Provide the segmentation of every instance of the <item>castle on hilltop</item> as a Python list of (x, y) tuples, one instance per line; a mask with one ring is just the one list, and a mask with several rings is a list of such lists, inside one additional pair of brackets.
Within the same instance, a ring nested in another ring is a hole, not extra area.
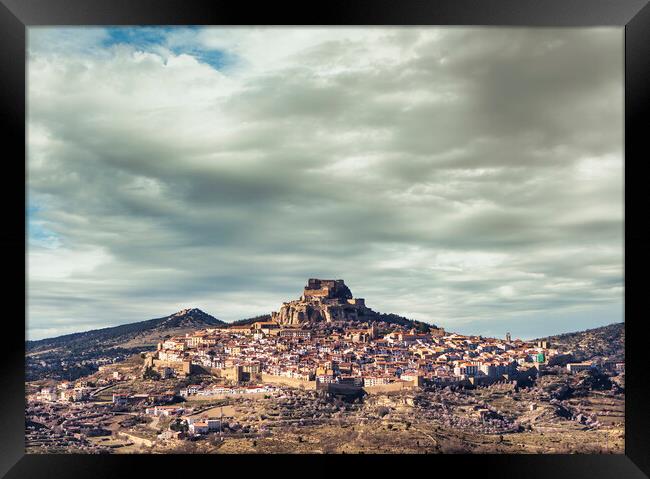
[(271, 319), (281, 325), (294, 326), (309, 322), (325, 321), (354, 320), (360, 319), (370, 311), (365, 305), (364, 298), (353, 298), (351, 291), (345, 284), (343, 280), (325, 280), (311, 278), (308, 282), (300, 299), (283, 303), (279, 311), (272, 313)]

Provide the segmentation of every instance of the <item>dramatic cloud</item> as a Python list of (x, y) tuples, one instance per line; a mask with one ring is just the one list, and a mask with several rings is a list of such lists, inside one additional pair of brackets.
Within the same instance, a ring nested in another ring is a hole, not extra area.
[(221, 319), (232, 320), (273, 311), (284, 300), (297, 297), (308, 277), (341, 278), (375, 310), (402, 314), (463, 332), (530, 337), (621, 321), (623, 305), (623, 33), (622, 29), (366, 28), (30, 28), (28, 59), (28, 186), (29, 190), (28, 335), (35, 338), (163, 316), (184, 307), (199, 307)]

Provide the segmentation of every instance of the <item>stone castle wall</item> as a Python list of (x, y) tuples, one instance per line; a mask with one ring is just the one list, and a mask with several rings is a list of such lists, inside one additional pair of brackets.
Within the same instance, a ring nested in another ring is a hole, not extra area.
[(418, 388), (413, 382), (400, 381), (382, 385), (368, 386), (363, 386), (364, 391), (368, 394), (379, 394), (388, 392), (392, 392), (404, 390)]
[(352, 298), (351, 290), (345, 285), (343, 280), (322, 280), (313, 278), (308, 280), (308, 283), (304, 290), (303, 298), (317, 297), (347, 299)]
[(262, 373), (261, 378), (262, 382), (272, 384), (279, 384), (297, 388), (302, 387), (307, 390), (315, 390), (317, 385), (315, 380), (313, 381), (303, 380), (295, 378), (291, 378), (283, 376), (279, 376)]
[(191, 374), (194, 370), (196, 366), (189, 361), (184, 361), (180, 362), (176, 361), (167, 361), (156, 359), (152, 359), (151, 362), (152, 366), (159, 368), (167, 367), (172, 369), (179, 373), (187, 375)]

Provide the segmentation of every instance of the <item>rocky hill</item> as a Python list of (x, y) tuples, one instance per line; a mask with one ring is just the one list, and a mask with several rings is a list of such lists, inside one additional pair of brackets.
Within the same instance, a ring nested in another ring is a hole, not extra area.
[(322, 324), (383, 322), (400, 325), (410, 328), (415, 328), (421, 331), (427, 331), (436, 326), (411, 320), (392, 314), (381, 314), (367, 307), (363, 298), (355, 298), (342, 279), (333, 280), (310, 278), (305, 286), (302, 296), (298, 299), (283, 303), (278, 311), (271, 313), (271, 319), (284, 326), (306, 326), (311, 327)]
[[(210, 327), (224, 326), (226, 323), (198, 309), (194, 308), (182, 310), (169, 316), (112, 327), (65, 335), (52, 338), (26, 342), (27, 352), (32, 352), (61, 347), (72, 348), (78, 345), (86, 347), (101, 346), (114, 346), (151, 336), (162, 337), (168, 334), (176, 334), (180, 330), (192, 330)], [(152, 341), (143, 341), (147, 344)]]
[[(390, 313), (381, 313), (373, 311), (369, 311), (364, 317), (354, 322), (383, 323), (387, 325), (399, 325), (405, 328), (410, 329), (414, 328), (420, 332), (427, 332), (437, 327), (433, 324), (431, 324)], [(243, 326), (250, 325), (256, 322), (260, 322), (271, 321), (271, 314), (267, 314), (238, 320), (228, 324), (231, 326)]]
[(193, 330), (214, 327), (220, 327), (227, 324), (200, 310), (195, 308), (183, 310), (165, 317), (112, 327), (65, 335), (58, 337), (26, 342), (26, 381), (44, 379), (63, 379), (72, 380), (94, 373), (100, 365), (121, 361), (134, 354), (155, 349), (156, 343), (165, 337), (184, 334)]
[(342, 279), (332, 280), (310, 278), (299, 299), (284, 302), (277, 311), (271, 313), (233, 322), (232, 326), (243, 326), (252, 324), (259, 321), (274, 321), (284, 327), (301, 327), (314, 328), (341, 327), (345, 325), (355, 325), (371, 323), (384, 323), (388, 325), (398, 325), (408, 329), (415, 329), (421, 332), (428, 332), (432, 329), (436, 329), (435, 325), (407, 318), (394, 314), (379, 313), (367, 307), (363, 298), (355, 298)]
[(549, 340), (553, 346), (563, 351), (571, 352), (577, 361), (590, 360), (624, 361), (625, 333), (624, 323), (615, 323), (610, 325), (578, 332), (569, 333), (543, 338)]

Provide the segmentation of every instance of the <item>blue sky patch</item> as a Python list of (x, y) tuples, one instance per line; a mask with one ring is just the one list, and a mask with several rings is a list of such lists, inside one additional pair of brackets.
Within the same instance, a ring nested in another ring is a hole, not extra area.
[(39, 216), (39, 212), (41, 212), (42, 208), (36, 205), (29, 205), (26, 210), (27, 232), (27, 238), (30, 245), (52, 248), (58, 247), (60, 243), (60, 239), (58, 235), (44, 226), (43, 220)]
[(200, 27), (191, 26), (187, 27), (148, 26), (140, 27), (112, 27), (106, 29), (108, 35), (101, 45), (107, 48), (116, 45), (128, 45), (138, 50), (147, 51), (156, 51), (158, 47), (165, 47), (177, 55), (184, 54), (191, 55), (199, 61), (219, 70), (235, 62), (234, 57), (220, 50), (204, 48), (199, 44), (176, 46), (170, 46), (167, 38), (169, 34), (180, 28), (198, 32)]

